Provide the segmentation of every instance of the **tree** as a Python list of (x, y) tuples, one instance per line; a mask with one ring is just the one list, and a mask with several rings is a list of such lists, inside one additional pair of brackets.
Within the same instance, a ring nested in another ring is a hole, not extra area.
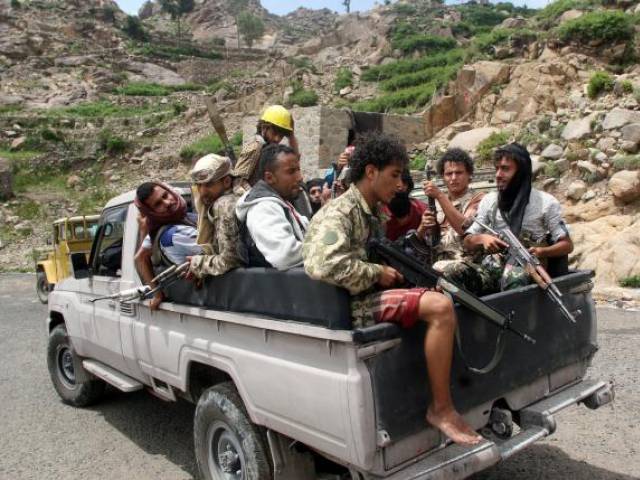
[(240, 14), (238, 18), (238, 30), (242, 35), (246, 43), (251, 48), (254, 42), (254, 41), (262, 37), (265, 30), (264, 22), (258, 17), (246, 11)]
[(194, 0), (159, 0), (162, 12), (168, 13), (173, 21), (176, 21), (177, 25), (177, 42), (179, 47), (181, 37), (181, 17), (187, 13), (191, 12), (193, 9), (195, 4)]
[(351, 1), (349, 0), (343, 0), (342, 4), (345, 6), (346, 12), (347, 14), (350, 13), (350, 5)]
[(138, 17), (134, 16), (127, 16), (125, 23), (122, 29), (130, 38), (143, 42), (148, 40), (148, 34), (144, 29), (143, 25), (141, 21)]
[(248, 7), (249, 0), (229, 0), (228, 7), (229, 11), (234, 18), (236, 24), (237, 38), (237, 47), (240, 48), (240, 38), (239, 17), (242, 12)]

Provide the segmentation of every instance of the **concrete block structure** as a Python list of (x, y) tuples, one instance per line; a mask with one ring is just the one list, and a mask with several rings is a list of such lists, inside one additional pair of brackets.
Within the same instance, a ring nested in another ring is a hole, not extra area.
[[(296, 108), (291, 109), (294, 118), (296, 135), (298, 140), (302, 158), (302, 169), (305, 179), (321, 176), (326, 168), (335, 162), (344, 148), (352, 142), (358, 133), (375, 130), (395, 135), (408, 146), (412, 144), (423, 142), (427, 139), (424, 118), (420, 116), (409, 116), (356, 112), (323, 106)], [(252, 116), (244, 118), (243, 125), (243, 134), (244, 142), (248, 143), (254, 141), (258, 117)]]

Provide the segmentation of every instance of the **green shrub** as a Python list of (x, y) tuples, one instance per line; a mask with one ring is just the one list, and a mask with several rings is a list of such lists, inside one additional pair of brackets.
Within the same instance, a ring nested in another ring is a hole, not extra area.
[(546, 22), (551, 22), (557, 19), (565, 12), (569, 10), (582, 10), (590, 7), (590, 2), (586, 0), (557, 0), (550, 3), (538, 12), (536, 16), (539, 19)]
[(24, 105), (0, 105), (0, 115), (5, 114), (15, 113), (20, 111), (24, 109)]
[(40, 204), (30, 199), (26, 199), (18, 204), (14, 212), (18, 216), (22, 219), (33, 220), (42, 217), (42, 212)]
[(40, 131), (40, 136), (41, 136), (43, 140), (51, 142), (64, 142), (64, 138), (62, 134), (59, 132), (54, 131), (47, 128), (44, 129)]
[(289, 106), (297, 105), (303, 107), (313, 106), (317, 105), (319, 98), (317, 94), (314, 90), (308, 90), (301, 88), (294, 91), (289, 97), (288, 102), (287, 102)]
[(139, 17), (130, 15), (126, 18), (124, 26), (123, 25), (122, 29), (125, 34), (134, 40), (141, 41), (143, 42), (148, 40), (149, 37)]
[(18, 0), (11, 0), (10, 5), (12, 8), (17, 9), (21, 8), (21, 2)]
[(614, 86), (614, 81), (612, 77), (606, 72), (595, 72), (591, 77), (587, 86), (587, 93), (590, 98), (596, 98), (600, 94), (604, 92), (608, 92), (612, 90)]
[(595, 40), (601, 43), (632, 41), (634, 34), (634, 29), (630, 16), (620, 11), (601, 10), (588, 13), (576, 19), (568, 21), (558, 28), (558, 35), (561, 40), (567, 42), (575, 42), (585, 44)]
[(197, 140), (193, 143), (183, 148), (180, 152), (180, 157), (184, 160), (191, 160), (205, 155), (211, 153), (219, 154), (224, 152), (224, 146), (217, 134), (211, 134)]
[(365, 81), (380, 81), (392, 78), (398, 75), (412, 73), (429, 68), (458, 64), (462, 62), (464, 58), (464, 51), (461, 49), (456, 49), (443, 53), (422, 57), (418, 59), (408, 59), (400, 60), (390, 64), (373, 67), (363, 72), (361, 78)]
[(130, 96), (164, 96), (169, 95), (173, 92), (190, 91), (196, 91), (205, 89), (207, 87), (197, 84), (191, 83), (187, 83), (180, 85), (166, 86), (155, 83), (141, 82), (132, 82), (115, 89), (115, 93)]
[(105, 129), (100, 132), (98, 136), (98, 143), (100, 150), (109, 155), (116, 155), (124, 153), (129, 148), (130, 144), (126, 139), (116, 135), (109, 129)]
[(94, 102), (88, 102), (66, 107), (54, 108), (41, 111), (49, 117), (64, 117), (66, 116), (88, 118), (115, 117), (135, 117), (152, 113), (168, 111), (170, 107), (163, 105), (151, 104), (138, 106), (122, 105), (115, 104), (104, 100)]
[(474, 38), (471, 45), (471, 49), (484, 54), (489, 54), (493, 52), (493, 47), (497, 45), (507, 44), (511, 46), (519, 48), (528, 44), (534, 41), (538, 38), (538, 34), (532, 30), (526, 29), (512, 29), (495, 28), (491, 32), (478, 35)]
[(393, 9), (394, 13), (395, 13), (402, 16), (410, 16), (416, 14), (417, 12), (416, 8), (412, 5), (400, 3), (397, 3), (393, 5)]
[(143, 43), (131, 46), (130, 47), (131, 52), (137, 55), (161, 58), (165, 58), (171, 60), (181, 60), (181, 57), (188, 56), (211, 59), (219, 59), (223, 58), (221, 52), (205, 50), (192, 46), (180, 46), (151, 43)]
[(476, 150), (477, 152), (477, 158), (481, 164), (490, 162), (493, 157), (493, 153), (496, 148), (503, 145), (509, 141), (509, 133), (502, 131), (493, 133), (479, 144)]
[(400, 50), (406, 54), (416, 51), (427, 53), (433, 53), (450, 50), (456, 47), (457, 43), (455, 39), (448, 37), (443, 37), (432, 35), (427, 35), (415, 34), (410, 36), (401, 38), (393, 42), (393, 47)]
[(350, 68), (346, 67), (343, 67), (338, 70), (334, 83), (334, 90), (337, 92), (346, 87), (349, 87), (353, 85), (353, 74)]
[(315, 66), (310, 58), (305, 56), (300, 57), (295, 57), (287, 58), (286, 62), (296, 67), (294, 68), (300, 69), (307, 70), (313, 73), (317, 73)]
[(628, 288), (640, 288), (640, 275), (635, 275), (623, 279), (619, 281), (620, 286)]
[(427, 158), (424, 154), (420, 153), (413, 157), (410, 161), (410, 165), (409, 165), (411, 170), (417, 170), (424, 171), (427, 162)]
[(623, 93), (628, 94), (633, 93), (634, 89), (633, 83), (629, 80), (625, 80), (621, 82), (621, 86)]
[(504, 13), (503, 13), (493, 5), (478, 5), (468, 4), (461, 7), (460, 10), (462, 14), (462, 19), (474, 26), (494, 26), (500, 24), (506, 17)]
[(544, 170), (544, 175), (549, 178), (559, 178), (561, 174), (560, 168), (552, 161), (545, 163)]

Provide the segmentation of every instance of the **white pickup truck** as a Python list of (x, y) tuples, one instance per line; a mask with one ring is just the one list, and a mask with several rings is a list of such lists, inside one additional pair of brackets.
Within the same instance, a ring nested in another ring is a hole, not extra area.
[[(403, 331), (390, 324), (352, 330), (346, 291), (309, 279), (301, 269), (284, 272), (261, 268), (238, 269), (218, 278), (209, 278), (201, 289), (182, 279), (167, 288), (168, 299), (156, 312), (149, 310), (147, 301), (90, 300), (141, 285), (133, 260), (138, 244), (137, 212), (132, 191), (111, 200), (103, 210), (88, 265), (85, 257), (74, 257), (74, 277), (60, 282), (50, 296), (47, 329), (49, 337), (47, 359), (52, 383), (64, 402), (81, 407), (98, 401), (107, 383), (127, 393), (145, 388), (168, 402), (183, 397), (197, 404), (194, 421), (195, 456), (203, 479), (287, 480), (326, 479), (460, 479), (488, 468), (556, 430), (555, 413), (580, 402), (593, 409), (614, 400), (611, 384), (583, 378), (596, 349), (596, 316), (591, 294), (591, 272), (573, 272), (555, 279), (569, 309), (580, 313), (575, 324), (568, 322), (536, 285), (483, 298), (488, 304), (504, 312), (514, 310), (514, 327), (537, 339), (533, 346), (512, 335), (505, 336), (501, 360), (488, 374), (473, 373), (463, 360), (476, 365), (488, 362), (495, 348), (498, 329), (462, 307), (457, 307), (462, 340), (454, 359), (451, 383), (455, 403), (468, 422), (485, 435), (486, 440), (473, 448), (454, 445), (424, 421), (429, 398), (422, 346), (423, 326)], [(188, 188), (180, 190), (188, 198)]]

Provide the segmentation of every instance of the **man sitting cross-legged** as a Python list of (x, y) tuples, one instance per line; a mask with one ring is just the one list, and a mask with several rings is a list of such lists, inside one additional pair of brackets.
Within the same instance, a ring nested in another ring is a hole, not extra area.
[(402, 187), (401, 175), (408, 162), (407, 150), (394, 138), (377, 134), (358, 139), (351, 163), (352, 184), (348, 191), (322, 208), (313, 218), (303, 244), (304, 269), (313, 278), (343, 287), (353, 295), (351, 307), (354, 326), (360, 327), (382, 322), (395, 322), (407, 329), (420, 320), (428, 325), (424, 343), (432, 401), (427, 410), (426, 420), (458, 444), (476, 444), (482, 439), (464, 420), (454, 408), (449, 387), (456, 319), (452, 301), (441, 293), (422, 288), (393, 288), (403, 281), (402, 275), (394, 268), (371, 262), (367, 255), (367, 241), (374, 236), (382, 236), (382, 231), (378, 208), (380, 203), (388, 204)]
[(301, 175), (299, 157), (292, 148), (282, 145), (269, 145), (262, 149), (260, 160), (260, 180), (236, 204), (236, 214), (245, 232), (244, 239), (248, 249), (248, 262), (250, 266), (264, 266), (284, 270), (302, 265), (302, 241), (308, 225), (308, 218), (299, 214), (291, 203), (300, 192)]

